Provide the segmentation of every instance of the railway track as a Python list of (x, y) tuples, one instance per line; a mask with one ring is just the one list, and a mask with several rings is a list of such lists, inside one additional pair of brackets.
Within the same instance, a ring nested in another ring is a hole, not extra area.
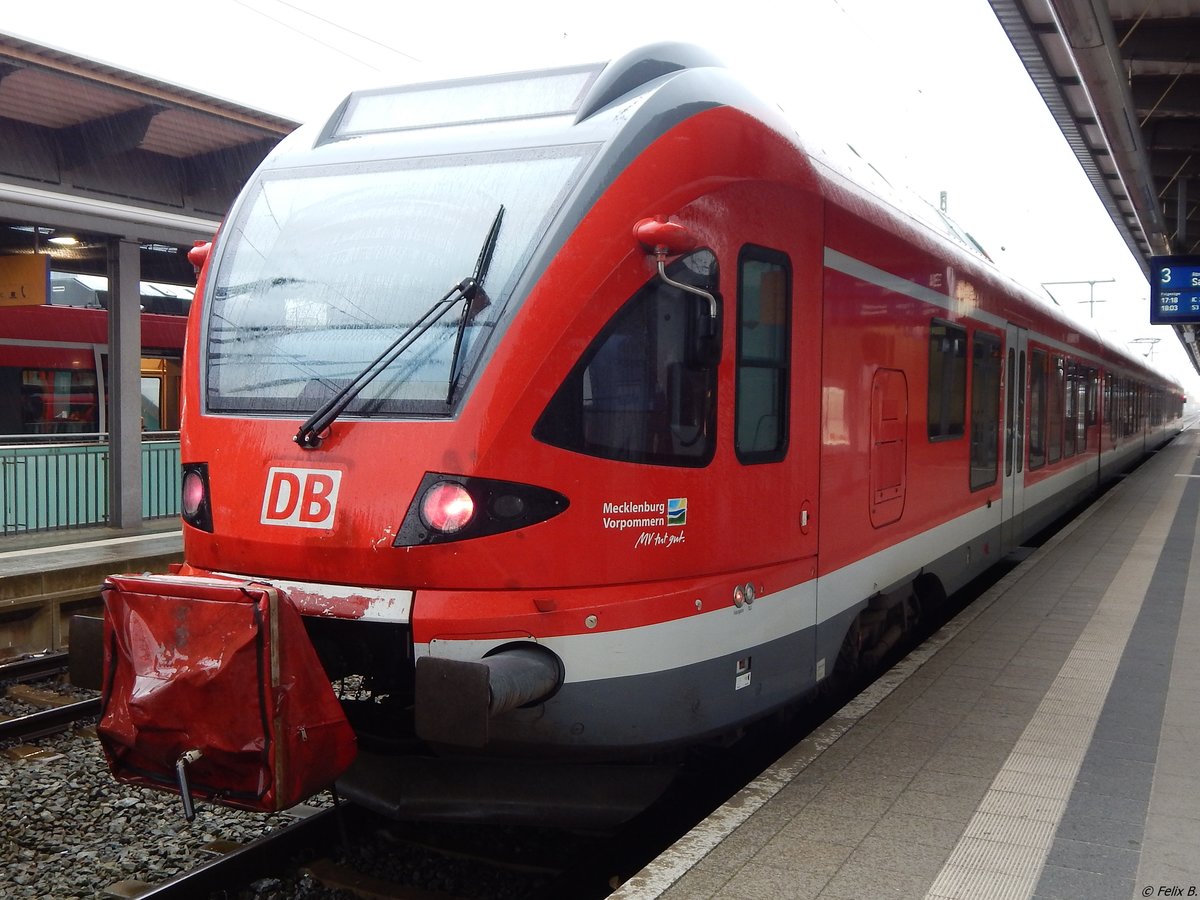
[(67, 672), (69, 667), (69, 653), (65, 651), (47, 651), (45, 652), (25, 654), (14, 658), (0, 661), (0, 683), (19, 682), (49, 678)]
[(135, 896), (160, 900), (205, 897), (218, 892), (226, 892), (234, 885), (250, 885), (265, 878), (278, 878), (290, 859), (300, 858), (340, 840), (347, 827), (353, 827), (358, 811), (344, 805), (323, 810), (242, 846), (228, 847), (210, 861), (160, 884), (142, 887)]
[(581, 896), (565, 880), (572, 862), (593, 838), (550, 831), (476, 826), (440, 826), (390, 821), (346, 802), (317, 811), (243, 846), (229, 848), (211, 861), (153, 887), (138, 887), (137, 897), (159, 900), (204, 897), (302, 896), (308, 898), (360, 897), (375, 900), (462, 900), (481, 897), (490, 900), (537, 900)]
[[(100, 696), (79, 696), (82, 692), (63, 693), (61, 681), (69, 666), (69, 654), (62, 650), (28, 655), (0, 662), (0, 684), (5, 684), (4, 697), (9, 713), (0, 713), (0, 742), (15, 741), (29, 741), (65, 731), (77, 722), (100, 713)], [(41, 688), (30, 683), (42, 683)]]

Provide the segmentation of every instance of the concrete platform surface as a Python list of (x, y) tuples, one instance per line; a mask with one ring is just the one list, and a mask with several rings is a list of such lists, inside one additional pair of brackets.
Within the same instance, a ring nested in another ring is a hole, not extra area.
[(616, 900), (703, 900), (942, 898), (1112, 898), (1200, 896), (1200, 580), (1197, 523), (1200, 513), (1199, 433), (1189, 430), (1126, 478), (932, 638), (611, 896)]

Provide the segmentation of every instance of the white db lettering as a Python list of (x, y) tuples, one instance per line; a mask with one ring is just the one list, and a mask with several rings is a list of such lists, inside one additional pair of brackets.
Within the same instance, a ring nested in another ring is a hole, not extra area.
[(333, 526), (341, 475), (341, 471), (274, 467), (269, 470), (263, 498), (261, 524), (325, 529)]

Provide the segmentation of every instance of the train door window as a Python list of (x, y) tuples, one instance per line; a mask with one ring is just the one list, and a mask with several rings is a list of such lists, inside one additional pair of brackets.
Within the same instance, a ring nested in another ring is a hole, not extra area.
[(1048, 386), (1046, 411), (1047, 419), (1046, 440), (1047, 462), (1054, 463), (1062, 458), (1065, 387), (1065, 378), (1064, 361), (1061, 356), (1054, 356), (1051, 361), (1050, 370), (1050, 382)]
[(934, 318), (931, 324), (929, 348), (928, 408), (927, 420), (928, 436), (931, 441), (958, 438), (964, 434), (966, 389), (966, 352), (967, 334), (964, 328)]
[[(655, 275), (608, 321), (560, 386), (535, 425), (532, 435), (542, 442), (565, 449), (613, 460), (663, 465), (700, 467), (709, 463), (715, 450), (716, 362), (709, 350), (709, 304), (704, 298), (669, 285)], [(676, 261), (666, 269), (671, 278), (715, 293), (718, 279), (716, 259), (709, 250), (700, 250)]]
[(1078, 373), (1072, 360), (1067, 360), (1064, 375), (1063, 414), (1062, 453), (1063, 457), (1075, 456), (1075, 425), (1079, 418), (1079, 408), (1075, 402), (1075, 385), (1078, 380)]
[(977, 330), (973, 335), (971, 380), (970, 489), (975, 490), (995, 483), (997, 477), (1000, 428), (1000, 396), (1002, 361), (1001, 342), (998, 337)]
[(164, 429), (165, 398), (167, 365), (165, 359), (157, 358), (141, 358), (141, 415), (143, 431), (160, 431)]
[(1017, 435), (1016, 440), (1017, 449), (1016, 458), (1016, 472), (1021, 473), (1024, 467), (1025, 420), (1026, 408), (1026, 353), (1023, 349), (1019, 355), (1018, 366), (1018, 377), (1017, 414), (1015, 422)]
[(1046, 433), (1047, 357), (1045, 352), (1040, 350), (1032, 350), (1030, 356), (1029, 431), (1029, 469), (1036, 469), (1046, 464)]
[(735, 409), (736, 428), (735, 447), (738, 458), (745, 464), (781, 460), (786, 453), (788, 426), (788, 391), (790, 356), (790, 264), (785, 254), (759, 247), (746, 246), (739, 255), (736, 398)]
[(1096, 370), (1081, 365), (1075, 367), (1075, 451), (1081, 453), (1087, 450), (1087, 426), (1096, 424), (1096, 413), (1092, 401), (1092, 383), (1096, 375)]
[(1125, 428), (1126, 404), (1126, 383), (1124, 378), (1118, 376), (1115, 381), (1114, 392), (1114, 414), (1113, 431), (1114, 439), (1123, 437), (1126, 433)]
[(1005, 476), (1012, 476), (1014, 467), (1015, 425), (1014, 415), (1015, 405), (1016, 361), (1016, 350), (1010, 346), (1007, 353), (1007, 365), (1006, 384), (1008, 385), (1005, 418), (1006, 427)]
[(1089, 367), (1086, 371), (1086, 396), (1085, 400), (1086, 408), (1085, 426), (1089, 428), (1097, 425), (1097, 408), (1099, 392), (1099, 375), (1098, 370)]
[(147, 431), (162, 431), (162, 407), (163, 379), (158, 376), (143, 376), (141, 378), (141, 410), (142, 430)]
[(1102, 416), (1108, 431), (1110, 440), (1114, 438), (1116, 433), (1114, 423), (1115, 419), (1114, 410), (1114, 375), (1110, 372), (1106, 372), (1104, 376), (1104, 386)]

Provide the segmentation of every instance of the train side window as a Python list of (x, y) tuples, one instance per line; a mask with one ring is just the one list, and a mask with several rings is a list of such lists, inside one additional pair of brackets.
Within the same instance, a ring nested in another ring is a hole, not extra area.
[(966, 389), (966, 353), (967, 335), (965, 329), (935, 318), (931, 324), (929, 348), (928, 408), (927, 421), (929, 441), (959, 438), (964, 434)]
[(1047, 361), (1046, 352), (1034, 349), (1030, 354), (1030, 371), (1029, 416), (1028, 430), (1029, 438), (1029, 469), (1037, 469), (1046, 464), (1046, 419), (1047, 379), (1046, 375)]
[[(597, 457), (628, 462), (676, 466), (703, 467), (711, 460), (715, 447), (717, 372), (715, 361), (705, 354), (703, 336), (707, 334), (709, 307), (705, 299), (666, 284), (656, 274), (606, 324), (560, 386), (535, 425), (532, 436), (544, 443)], [(667, 270), (671, 278), (715, 293), (718, 281), (715, 255), (703, 249), (674, 262)]]
[(998, 454), (1000, 434), (1000, 395), (1002, 364), (1001, 340), (990, 334), (977, 331), (973, 334), (972, 355), (970, 462), (970, 489), (975, 490), (995, 483), (998, 475)]
[(759, 463), (781, 460), (786, 454), (788, 431), (788, 392), (790, 357), (790, 264), (785, 254), (759, 247), (745, 246), (739, 256), (737, 358), (735, 415), (736, 423), (735, 450), (742, 463)]
[(94, 433), (99, 431), (98, 413), (99, 407), (96, 375), (93, 370), (43, 369), (26, 369), (20, 371), (20, 392), (19, 427), (14, 433), (35, 434)]

